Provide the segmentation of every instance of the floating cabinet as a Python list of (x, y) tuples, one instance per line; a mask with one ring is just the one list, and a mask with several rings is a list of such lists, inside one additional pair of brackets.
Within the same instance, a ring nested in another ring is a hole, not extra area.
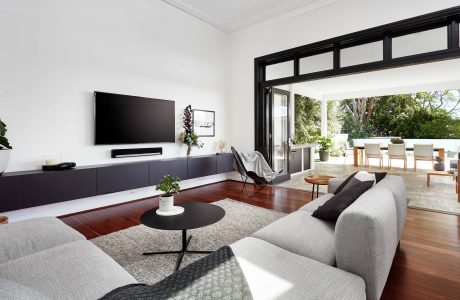
[(40, 170), (6, 173), (0, 176), (0, 212), (3, 212), (66, 201), (123, 191), (155, 185), (166, 175), (177, 176), (182, 180), (195, 178), (233, 171), (233, 154), (227, 154), (209, 155), (185, 158), (185, 157), (108, 165), (100, 165), (80, 167), (71, 170), (55, 171), (44, 171)]
[(201, 177), (206, 176), (213, 175), (217, 173), (216, 158), (216, 154), (211, 156), (207, 156), (189, 157), (188, 160), (188, 177), (189, 179)]
[(177, 158), (179, 159), (162, 160), (158, 160), (149, 162), (149, 184), (154, 185), (158, 184), (162, 178), (166, 175), (174, 176), (178, 176), (182, 180), (187, 180), (187, 158)]
[(4, 176), (0, 176), (0, 212), (4, 212), (9, 211), (20, 209), (22, 208), (22, 177), (18, 176), (12, 177)]
[(220, 154), (216, 156), (217, 164), (217, 174), (223, 173), (230, 172), (234, 170), (233, 168), (234, 160), (233, 154), (225, 153), (227, 154)]
[(103, 194), (112, 193), (127, 190), (149, 186), (149, 162), (143, 162), (141, 163), (134, 163), (110, 166), (102, 167), (97, 169), (97, 194)]
[(88, 197), (96, 195), (96, 169), (74, 169), (76, 170), (62, 171), (53, 171), (34, 174), (30, 174), (22, 176), (23, 180), (23, 198), (22, 203), (24, 208), (55, 203), (65, 201)]

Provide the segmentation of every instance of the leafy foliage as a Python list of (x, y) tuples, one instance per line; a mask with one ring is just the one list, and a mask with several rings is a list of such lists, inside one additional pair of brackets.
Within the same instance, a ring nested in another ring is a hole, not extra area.
[(391, 138), (390, 141), (392, 144), (404, 144), (405, 142), (403, 139), (399, 138)]
[(12, 149), (11, 145), (10, 145), (8, 140), (5, 136), (7, 131), (6, 126), (6, 124), (0, 120), (0, 149)]
[(183, 122), (183, 126), (184, 132), (180, 133), (179, 140), (185, 144), (190, 147), (196, 147), (200, 148), (204, 145), (203, 143), (199, 141), (199, 137), (193, 132), (193, 127), (192, 110), (191, 105), (188, 105), (184, 110)]
[(385, 96), (367, 98), (349, 99), (340, 101), (340, 105), (343, 109), (344, 113), (340, 120), (342, 127), (342, 131), (349, 134), (349, 141), (356, 138), (365, 138), (375, 136), (389, 136), (407, 138), (447, 139), (460, 138), (460, 119), (458, 118), (460, 102), (460, 91), (456, 90), (451, 91), (431, 92)]
[(332, 149), (333, 145), (333, 144), (331, 139), (323, 136), (320, 136), (317, 140), (317, 141), (320, 146), (320, 151), (330, 151)]
[(321, 123), (321, 111), (320, 102), (311, 98), (295, 94), (295, 129), (294, 138), (297, 144), (303, 144), (315, 142), (320, 135), (321, 131), (320, 129)]
[(181, 178), (177, 177), (173, 177), (169, 175), (165, 175), (160, 182), (156, 187), (156, 190), (160, 190), (164, 192), (164, 196), (168, 197), (173, 195), (175, 193), (179, 194), (180, 187), (179, 183)]

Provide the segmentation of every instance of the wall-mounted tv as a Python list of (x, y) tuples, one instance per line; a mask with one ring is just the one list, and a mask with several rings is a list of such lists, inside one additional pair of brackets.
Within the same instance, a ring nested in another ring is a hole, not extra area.
[(175, 101), (148, 98), (100, 92), (94, 92), (95, 96), (95, 145), (120, 144), (151, 143), (156, 143), (175, 142)]

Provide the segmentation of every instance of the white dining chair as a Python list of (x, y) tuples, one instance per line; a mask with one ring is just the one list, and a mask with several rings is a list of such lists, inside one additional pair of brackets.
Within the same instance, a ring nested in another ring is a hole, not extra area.
[(391, 169), (391, 163), (393, 159), (397, 159), (405, 161), (404, 162), (404, 169), (406, 172), (407, 168), (407, 164), (406, 145), (404, 144), (388, 144), (388, 164), (390, 171)]
[(432, 168), (434, 164), (434, 154), (433, 156), (434, 149), (433, 144), (414, 144), (414, 172), (416, 171), (417, 167), (417, 161), (431, 161), (432, 163)]
[(379, 160), (379, 166), (382, 167), (383, 167), (383, 155), (382, 153), (380, 144), (371, 143), (371, 144), (366, 143), (364, 144), (365, 152), (365, 159), (367, 167), (370, 167), (369, 160), (371, 158), (378, 158)]

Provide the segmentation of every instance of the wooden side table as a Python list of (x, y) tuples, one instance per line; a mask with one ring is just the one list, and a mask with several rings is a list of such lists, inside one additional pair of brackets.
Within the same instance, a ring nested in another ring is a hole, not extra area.
[(336, 177), (332, 176), (319, 176), (313, 175), (315, 176), (311, 176), (305, 177), (304, 181), (313, 185), (312, 194), (312, 200), (314, 199), (315, 187), (316, 185), (316, 196), (318, 199), (319, 193), (319, 186), (322, 185), (328, 185), (328, 183), (329, 179), (334, 178)]
[(432, 176), (444, 176), (453, 177), (455, 181), (454, 174), (450, 173), (449, 173), (446, 171), (437, 171), (431, 170), (427, 172), (427, 181), (426, 183), (428, 187), (430, 184), (431, 175)]
[(4, 224), (8, 224), (8, 217), (4, 216), (0, 216), (0, 225)]

